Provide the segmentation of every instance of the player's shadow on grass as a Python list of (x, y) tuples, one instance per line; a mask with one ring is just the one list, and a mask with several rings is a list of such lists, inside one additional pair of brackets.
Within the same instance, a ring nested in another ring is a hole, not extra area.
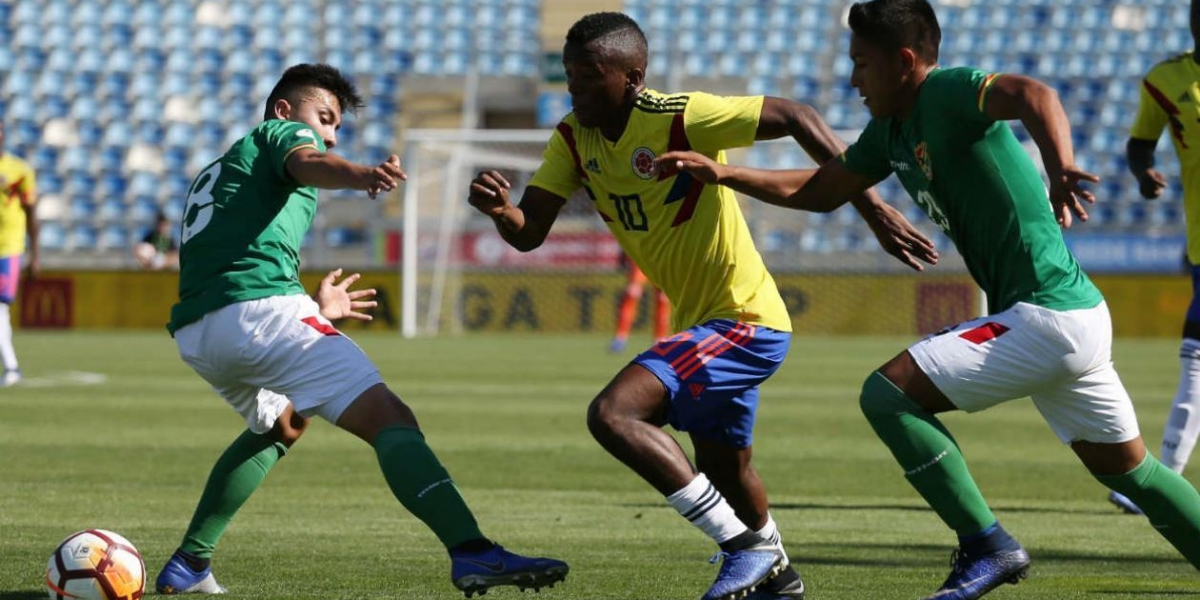
[[(945, 559), (953, 548), (947, 544), (896, 544), (860, 542), (850, 543), (805, 543), (791, 551), (798, 563), (834, 566), (889, 567), (922, 567)], [(1079, 563), (1116, 561), (1125, 564), (1179, 564), (1180, 558), (1173, 556), (1154, 556), (1080, 553), (1057, 550), (1041, 550), (1034, 548), (1031, 553), (1035, 565), (1053, 562)], [(1192, 595), (1200, 597), (1200, 592), (1180, 592), (1169, 591), (1156, 593), (1166, 595)], [(1107, 594), (1132, 593), (1129, 591), (1106, 591)]]
[(24, 590), (0, 591), (0, 600), (42, 600), (46, 598), (47, 594), (43, 588), (38, 590)]
[[(929, 506), (892, 504), (858, 504), (784, 503), (779, 504), (771, 503), (771, 510), (844, 510), (865, 511), (876, 510), (922, 512), (933, 512)], [(1094, 509), (1069, 509), (1046, 507), (1038, 507), (997, 504), (992, 506), (994, 511), (1000, 513), (1061, 514), (1083, 515), (1096, 514), (1111, 514), (1121, 516), (1112, 507), (1105, 505), (1099, 505)]]

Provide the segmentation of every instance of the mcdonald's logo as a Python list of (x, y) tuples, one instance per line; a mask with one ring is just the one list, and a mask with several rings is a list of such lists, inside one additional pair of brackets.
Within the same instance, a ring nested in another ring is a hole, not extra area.
[(40, 278), (24, 284), (21, 294), (19, 323), (22, 328), (67, 329), (72, 327), (73, 303), (73, 283), (71, 279), (65, 278), (44, 279)]

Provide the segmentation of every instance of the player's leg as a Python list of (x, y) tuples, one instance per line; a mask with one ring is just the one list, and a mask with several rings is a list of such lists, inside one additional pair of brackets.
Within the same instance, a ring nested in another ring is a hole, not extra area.
[(261, 484), (272, 469), (304, 432), (308, 420), (296, 413), (287, 400), (264, 390), (257, 393), (275, 396), (268, 402), (283, 402), (283, 410), (268, 432), (259, 435), (248, 428), (227, 448), (214, 465), (180, 546), (156, 577), (156, 589), (161, 594), (190, 593), (225, 593), (225, 588), (219, 585), (212, 574), (211, 563), (213, 552), (235, 514)]
[(791, 565), (782, 542), (782, 536), (777, 524), (770, 515), (765, 487), (751, 461), (752, 447), (739, 448), (691, 434), (691, 438), (695, 449), (697, 468), (709, 478), (714, 486), (727, 500), (740, 520), (750, 528), (760, 537), (776, 547), (783, 556), (784, 569), (779, 575), (765, 582), (761, 588), (751, 593), (747, 600), (787, 599), (804, 598), (805, 586), (800, 576)]
[(540, 588), (564, 579), (569, 569), (565, 563), (551, 559), (525, 557), (508, 552), (485, 537), (454, 482), (426, 442), (412, 411), (383, 383), (377, 369), (361, 349), (320, 316), (316, 304), (305, 295), (277, 300), (282, 317), (262, 326), (246, 356), (260, 366), (257, 383), (277, 389), (291, 398), (298, 412), (305, 416), (320, 416), (372, 445), (386, 482), (401, 504), (430, 528), (451, 554), (453, 583), (469, 595), (500, 585)]
[(609, 348), (610, 352), (617, 353), (621, 352), (625, 349), (636, 315), (642, 296), (646, 278), (637, 266), (631, 264), (629, 268), (628, 280), (618, 307), (617, 320), (614, 336)]
[(1181, 375), (1171, 410), (1164, 430), (1161, 450), (1162, 464), (1178, 473), (1182, 473), (1200, 435), (1200, 267), (1192, 266), (1193, 298), (1186, 315), (1180, 352)]
[(21, 373), (13, 344), (13, 331), (11, 325), (10, 307), (16, 299), (19, 281), (20, 269), (20, 255), (5, 257), (0, 257), (0, 364), (3, 368), (3, 378), (0, 382), (0, 387), (13, 385), (19, 382), (21, 378)]
[(656, 301), (655, 322), (655, 338), (659, 339), (664, 337), (670, 333), (671, 307), (670, 301), (664, 292), (660, 289), (656, 289), (655, 294)]
[(1111, 362), (1111, 323), (1106, 305), (1102, 304), (1096, 308), (1062, 313), (1054, 325), (1075, 345), (1070, 355), (1088, 359), (1077, 377), (1034, 395), (1033, 400), (1059, 438), (1068, 443), (1093, 475), (1107, 487), (1126, 496), (1144, 511), (1149, 521), (1193, 566), (1200, 568), (1200, 494), (1179, 474), (1163, 465), (1147, 452), (1140, 434), (1133, 405)]
[(1002, 583), (1018, 581), (1027, 572), (1029, 556), (997, 521), (969, 472), (966, 461), (952, 436), (935, 414), (958, 408), (972, 413), (1014, 398), (1024, 397), (1043, 386), (1064, 377), (1060, 344), (1048, 344), (1044, 338), (1059, 334), (1042, 326), (1044, 310), (1023, 303), (997, 315), (967, 322), (913, 345), (865, 380), (860, 403), (865, 416), (901, 466), (907, 479), (959, 538), (954, 569), (934, 598), (958, 599), (977, 598)]
[(661, 427), (668, 422), (678, 430), (694, 432), (736, 448), (749, 448), (756, 398), (738, 395), (758, 385), (777, 369), (787, 351), (790, 335), (731, 321), (712, 321), (660, 341), (620, 372), (589, 406), (588, 427), (603, 447), (654, 486), (678, 512), (715, 541), (726, 554), (719, 576), (705, 598), (728, 598), (750, 591), (783, 568), (783, 554), (743, 522), (705, 473), (696, 474), (683, 451)]

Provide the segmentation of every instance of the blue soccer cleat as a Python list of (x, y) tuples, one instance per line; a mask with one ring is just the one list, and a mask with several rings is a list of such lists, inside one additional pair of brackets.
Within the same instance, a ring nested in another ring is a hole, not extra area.
[(609, 353), (618, 354), (622, 353), (625, 349), (627, 344), (627, 340), (622, 338), (614, 338), (611, 342), (608, 349)]
[(484, 594), (491, 587), (507, 585), (517, 586), (522, 591), (529, 587), (539, 592), (541, 587), (552, 587), (555, 583), (563, 581), (568, 573), (569, 567), (565, 562), (548, 558), (536, 558), (526, 557), (509, 552), (498, 544), (494, 544), (492, 548), (481, 552), (451, 552), (452, 568), (451, 575), (452, 583), (470, 599), (475, 593)]
[(225, 594), (228, 590), (216, 582), (210, 566), (198, 572), (191, 569), (181, 555), (177, 551), (167, 562), (156, 579), (156, 591), (162, 595), (170, 595), (188, 593), (215, 594)]
[(787, 564), (785, 556), (778, 546), (768, 541), (756, 545), (730, 553), (720, 552), (713, 560), (723, 557), (722, 565), (716, 579), (710, 588), (700, 600), (740, 600), (766, 581), (778, 575), (786, 568)]
[(1143, 511), (1131, 500), (1127, 497), (1115, 491), (1110, 491), (1108, 501), (1122, 510), (1125, 514), (1142, 515)]
[(746, 596), (744, 600), (803, 600), (805, 596), (805, 586), (799, 574), (793, 568), (786, 568), (776, 577), (768, 580), (762, 584), (753, 592)]
[(1005, 583), (1016, 584), (1027, 576), (1031, 558), (1023, 548), (975, 556), (969, 555), (960, 549), (954, 551), (951, 558), (952, 571), (939, 590), (924, 600), (973, 600), (981, 597), (995, 588)]

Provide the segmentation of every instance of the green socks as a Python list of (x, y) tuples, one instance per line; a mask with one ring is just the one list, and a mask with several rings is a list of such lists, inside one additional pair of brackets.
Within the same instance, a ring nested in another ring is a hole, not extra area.
[(939, 420), (907, 396), (876, 370), (864, 383), (860, 400), (861, 409), (879, 437), (888, 447), (905, 472), (905, 476), (943, 521), (962, 538), (979, 533), (997, 522), (968, 471), (965, 461), (955, 441)]
[(381, 469), (390, 488), (404, 507), (421, 520), (435, 533), (448, 550), (470, 540), (483, 538), (476, 521), (450, 476), (427, 445), (423, 435), (418, 429), (396, 426), (382, 430), (375, 439), (374, 446)]
[(1143, 511), (1154, 528), (1164, 537), (1196, 568), (1200, 570), (1200, 495), (1192, 485), (1179, 474), (1167, 468), (1148, 453), (1140, 465), (1127, 473), (1120, 475), (1095, 475), (1096, 479), (1109, 488), (1128, 497)]
[(259, 486), (270, 470), (287, 451), (287, 446), (246, 429), (216, 461), (182, 543), (180, 549), (198, 558), (205, 559), (211, 558), (214, 548), (236, 512)]

